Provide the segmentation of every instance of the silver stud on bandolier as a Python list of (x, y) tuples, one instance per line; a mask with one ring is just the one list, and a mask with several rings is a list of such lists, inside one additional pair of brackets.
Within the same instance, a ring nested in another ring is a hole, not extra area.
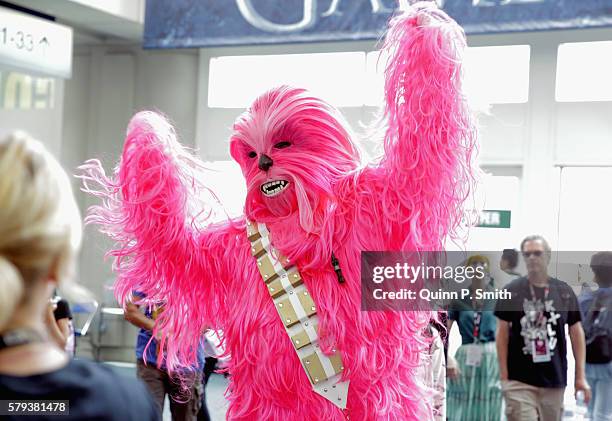
[[(345, 369), (342, 363), (341, 355), (333, 349), (333, 355), (328, 355), (322, 351), (318, 343), (316, 306), (312, 296), (307, 289), (299, 272), (291, 260), (280, 253), (271, 244), (270, 235), (265, 225), (247, 221), (247, 231), (248, 239), (251, 244), (251, 253), (256, 260), (260, 274), (266, 285), (292, 343), (315, 392), (324, 397), (341, 409), (345, 410), (349, 384), (348, 380), (341, 381), (340, 373)], [(330, 394), (330, 387), (336, 390)]]

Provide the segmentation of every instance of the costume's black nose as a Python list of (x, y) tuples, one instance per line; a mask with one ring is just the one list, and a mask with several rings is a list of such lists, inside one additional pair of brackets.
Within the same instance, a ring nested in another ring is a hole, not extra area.
[(268, 156), (264, 154), (262, 154), (259, 159), (258, 166), (261, 170), (266, 171), (273, 165), (273, 160)]

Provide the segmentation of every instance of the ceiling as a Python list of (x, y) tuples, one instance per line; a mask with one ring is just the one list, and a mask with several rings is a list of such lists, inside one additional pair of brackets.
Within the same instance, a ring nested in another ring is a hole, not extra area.
[(6, 2), (55, 17), (58, 22), (74, 28), (74, 45), (95, 44), (112, 41), (119, 42), (142, 42), (144, 19), (145, 0), (55, 0), (51, 1), (39, 0), (10, 0)]

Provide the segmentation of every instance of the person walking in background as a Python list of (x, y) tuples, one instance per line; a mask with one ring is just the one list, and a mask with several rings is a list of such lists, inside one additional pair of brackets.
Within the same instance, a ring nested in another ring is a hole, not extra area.
[(424, 362), (421, 366), (424, 382), (430, 389), (433, 396), (433, 421), (445, 421), (447, 418), (447, 412), (446, 407), (447, 403), (446, 394), (446, 365), (444, 344), (442, 340), (442, 335), (444, 328), (435, 317), (431, 320), (426, 330), (426, 336), (430, 339), (429, 348)]
[[(51, 319), (49, 299), (54, 288), (61, 284), (65, 286), (72, 276), (75, 257), (80, 245), (81, 233), (81, 221), (67, 175), (43, 145), (24, 134), (16, 133), (0, 141), (0, 398), (7, 401), (45, 400), (57, 403), (54, 407), (62, 415), (36, 415), (39, 420), (158, 420), (154, 404), (146, 389), (139, 381), (118, 376), (111, 369), (89, 362), (72, 359), (51, 338), (44, 318)], [(13, 416), (3, 415), (3, 419), (18, 420), (24, 418), (17, 414)]]
[(575, 391), (584, 393), (585, 401), (589, 401), (591, 391), (585, 377), (585, 341), (577, 299), (571, 287), (564, 282), (548, 276), (547, 268), (551, 257), (551, 248), (542, 236), (527, 236), (521, 243), (521, 251), (526, 263), (528, 274), (511, 282), (505, 289), (511, 294), (511, 299), (498, 299), (495, 314), (498, 318), (497, 344), (502, 390), (506, 405), (506, 414), (509, 421), (560, 421), (563, 410), (563, 398), (567, 380), (567, 350), (564, 325), (569, 325), (569, 334), (575, 359)]
[[(153, 338), (156, 317), (163, 311), (163, 305), (143, 302), (144, 296), (135, 292), (132, 302), (127, 303), (124, 310), (125, 319), (140, 329), (138, 334), (136, 347), (137, 375), (147, 386), (154, 398), (159, 415), (162, 415), (166, 395), (168, 395), (170, 403), (170, 409), (173, 421), (195, 421), (199, 412), (202, 401), (202, 371), (204, 364), (204, 345), (203, 341), (198, 351), (198, 367), (185, 367), (181, 372), (174, 376), (169, 373), (163, 360), (166, 355), (162, 355), (162, 365), (158, 367), (158, 355), (163, 352), (160, 348), (160, 342)], [(144, 307), (144, 314), (139, 308)], [(188, 384), (188, 391), (183, 387)]]
[(75, 334), (72, 319), (72, 313), (68, 301), (58, 295), (56, 290), (50, 300), (48, 310), (46, 314), (46, 323), (52, 339), (60, 348), (65, 350), (69, 356), (73, 357), (75, 353)]
[(518, 271), (519, 255), (518, 251), (514, 249), (503, 249), (501, 257), (499, 263), (499, 271), (496, 271), (495, 275), (497, 287), (503, 287), (513, 280), (522, 276), (522, 274)]
[(594, 291), (587, 291), (579, 297), (580, 308), (583, 316), (586, 341), (586, 378), (592, 389), (592, 398), (588, 408), (589, 416), (592, 421), (612, 421), (612, 251), (603, 251), (592, 256), (590, 266), (594, 274), (594, 280), (599, 288)]
[(452, 329), (453, 322), (457, 322), (463, 343), (454, 356), (448, 355), (447, 372), (448, 379), (447, 386), (448, 404), (447, 419), (453, 421), (499, 421), (501, 414), (501, 390), (499, 384), (499, 375), (495, 344), (496, 319), (493, 312), (495, 305), (494, 300), (477, 300), (476, 290), (493, 291), (489, 275), (489, 260), (486, 256), (474, 255), (467, 260), (466, 265), (475, 269), (476, 275), (471, 279), (470, 290), (471, 296), (451, 302), (448, 314), (448, 333)]
[(216, 351), (214, 346), (205, 334), (203, 338), (204, 342), (204, 353), (205, 357), (202, 375), (202, 386), (201, 405), (197, 415), (197, 421), (211, 421), (210, 414), (208, 410), (206, 399), (206, 387), (210, 377), (214, 372), (217, 366), (218, 360), (216, 357)]

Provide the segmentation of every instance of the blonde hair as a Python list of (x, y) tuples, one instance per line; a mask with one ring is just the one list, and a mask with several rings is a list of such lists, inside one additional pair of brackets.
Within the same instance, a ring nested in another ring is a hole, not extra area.
[(468, 258), (466, 262), (466, 266), (471, 266), (477, 263), (480, 263), (486, 265), (487, 269), (487, 273), (490, 265), (490, 261), (489, 261), (488, 257), (487, 257), (483, 255), (473, 255)]
[(0, 332), (4, 330), (16, 307), (24, 300), (26, 291), (29, 285), (52, 273), (57, 276), (58, 282), (67, 280), (73, 276), (75, 257), (81, 242), (81, 220), (68, 177), (57, 161), (44, 147), (41, 143), (21, 132), (16, 132), (0, 141)]

